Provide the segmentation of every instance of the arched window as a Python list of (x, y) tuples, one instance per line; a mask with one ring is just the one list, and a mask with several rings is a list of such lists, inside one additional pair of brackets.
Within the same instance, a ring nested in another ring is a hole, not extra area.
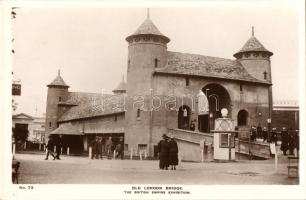
[(50, 123), (49, 121), (49, 127), (53, 126), (52, 125), (51, 121)]
[(264, 76), (264, 80), (267, 80), (267, 72), (265, 72), (267, 71), (263, 72)]
[(238, 121), (238, 126), (245, 126), (247, 125), (248, 117), (248, 112), (245, 110), (241, 110), (238, 112), (237, 123)]
[(62, 100), (61, 96), (60, 98), (59, 96), (59, 102), (63, 101)]

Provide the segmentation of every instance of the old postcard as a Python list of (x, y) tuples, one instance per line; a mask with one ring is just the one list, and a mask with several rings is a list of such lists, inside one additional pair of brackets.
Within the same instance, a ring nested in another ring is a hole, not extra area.
[(3, 24), (3, 72), (1, 79), (4, 97), (1, 150), (2, 199), (259, 199), (305, 199), (305, 75), (304, 64), (305, 60), (304, 1), (216, 1), (147, 3), (143, 2), (94, 2), (76, 1), (52, 2), (4, 2), (0, 5)]

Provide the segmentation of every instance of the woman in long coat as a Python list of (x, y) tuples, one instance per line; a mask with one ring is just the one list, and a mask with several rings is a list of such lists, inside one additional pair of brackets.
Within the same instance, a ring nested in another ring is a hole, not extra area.
[(174, 136), (172, 135), (170, 136), (169, 145), (169, 156), (168, 160), (170, 167), (171, 165), (171, 170), (176, 170), (176, 166), (178, 165), (178, 148), (177, 143), (174, 139)]
[(159, 160), (160, 160), (159, 164), (159, 168), (165, 170), (163, 169), (168, 170), (168, 166), (169, 166), (168, 162), (169, 154), (169, 144), (167, 140), (168, 138), (164, 133), (162, 137), (163, 138), (158, 144)]

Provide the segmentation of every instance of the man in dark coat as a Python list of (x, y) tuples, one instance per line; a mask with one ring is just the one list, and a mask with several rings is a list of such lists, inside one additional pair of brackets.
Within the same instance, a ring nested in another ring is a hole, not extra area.
[(163, 139), (158, 143), (158, 150), (160, 163), (159, 161), (159, 168), (163, 170), (168, 170), (168, 163), (169, 149), (169, 145), (167, 140), (168, 138), (164, 133), (162, 136)]
[(261, 139), (263, 138), (262, 135), (262, 128), (260, 122), (257, 127), (257, 137)]
[(48, 159), (50, 153), (51, 155), (55, 161), (55, 156), (53, 152), (54, 145), (54, 141), (51, 135), (49, 135), (49, 139), (46, 148), (47, 146), (47, 152), (45, 160), (49, 160)]
[(277, 145), (277, 139), (278, 141), (277, 136), (276, 128), (272, 128), (271, 135), (271, 142), (274, 142), (275, 144), (276, 147)]
[(124, 152), (124, 146), (123, 142), (124, 144), (123, 139), (124, 138), (120, 137), (120, 141), (119, 142), (116, 146), (116, 158), (121, 158), (119, 159), (123, 160)]
[(289, 146), (289, 151), (290, 155), (294, 155), (295, 142), (293, 134), (293, 132), (289, 132), (288, 142)]
[(97, 159), (102, 159), (102, 145), (103, 147), (102, 141), (102, 137), (98, 137), (97, 145), (96, 156)]
[(61, 149), (63, 145), (62, 142), (62, 135), (59, 135), (55, 141), (56, 149), (56, 154), (55, 158), (59, 160), (60, 160)]
[(283, 151), (283, 155), (286, 155), (286, 153), (288, 149), (288, 145), (289, 141), (288, 140), (289, 138), (288, 133), (285, 127), (284, 126), (281, 132), (281, 139), (282, 141), (280, 149)]
[(264, 127), (262, 132), (263, 138), (263, 142), (267, 141), (268, 137), (268, 131), (266, 127)]
[(176, 166), (178, 165), (178, 149), (177, 142), (175, 140), (173, 135), (171, 135), (170, 138), (169, 143), (168, 141), (169, 147), (169, 155), (168, 160), (170, 167), (171, 165), (171, 170), (176, 170)]
[(94, 158), (98, 159), (98, 147), (99, 137), (97, 136), (96, 135), (95, 139), (91, 144), (92, 152), (91, 159), (95, 159)]

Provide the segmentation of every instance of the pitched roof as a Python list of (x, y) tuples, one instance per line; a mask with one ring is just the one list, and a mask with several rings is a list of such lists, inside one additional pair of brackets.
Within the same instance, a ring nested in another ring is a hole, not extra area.
[(138, 35), (155, 35), (160, 36), (166, 39), (168, 43), (170, 40), (170, 39), (161, 33), (155, 25), (151, 20), (152, 19), (147, 18), (134, 33), (126, 38), (127, 42), (131, 37)]
[(122, 94), (112, 95), (108, 94), (84, 93), (78, 93), (74, 92), (69, 94), (68, 101), (78, 105), (72, 107), (60, 117), (59, 122), (74, 120), (78, 119), (95, 117), (100, 116), (107, 115), (124, 112), (124, 95)]
[(50, 134), (67, 135), (85, 135), (80, 131), (74, 126), (73, 127), (70, 123), (67, 123), (60, 125), (58, 128), (49, 133)]
[(235, 56), (240, 53), (247, 52), (266, 52), (270, 54), (270, 56), (274, 54), (273, 53), (267, 50), (259, 41), (256, 37), (252, 36), (245, 44), (242, 48), (241, 50), (234, 54), (234, 56)]
[(56, 86), (69, 87), (64, 81), (62, 77), (60, 76), (60, 72), (58, 72), (58, 74), (56, 78), (49, 84), (46, 86)]
[(208, 56), (193, 54), (184, 53), (176, 52), (172, 52), (168, 51), (168, 55), (167, 65), (163, 68), (157, 68), (154, 73), (161, 73), (181, 75), (188, 75), (205, 77), (209, 77), (227, 79), (238, 80), (252, 82), (271, 84), (269, 82), (261, 81), (251, 76), (241, 64), (240, 62), (235, 60)]
[(27, 114), (23, 113), (19, 113), (19, 114), (12, 115), (12, 118), (15, 119), (19, 118), (26, 119), (34, 120), (35, 118)]

